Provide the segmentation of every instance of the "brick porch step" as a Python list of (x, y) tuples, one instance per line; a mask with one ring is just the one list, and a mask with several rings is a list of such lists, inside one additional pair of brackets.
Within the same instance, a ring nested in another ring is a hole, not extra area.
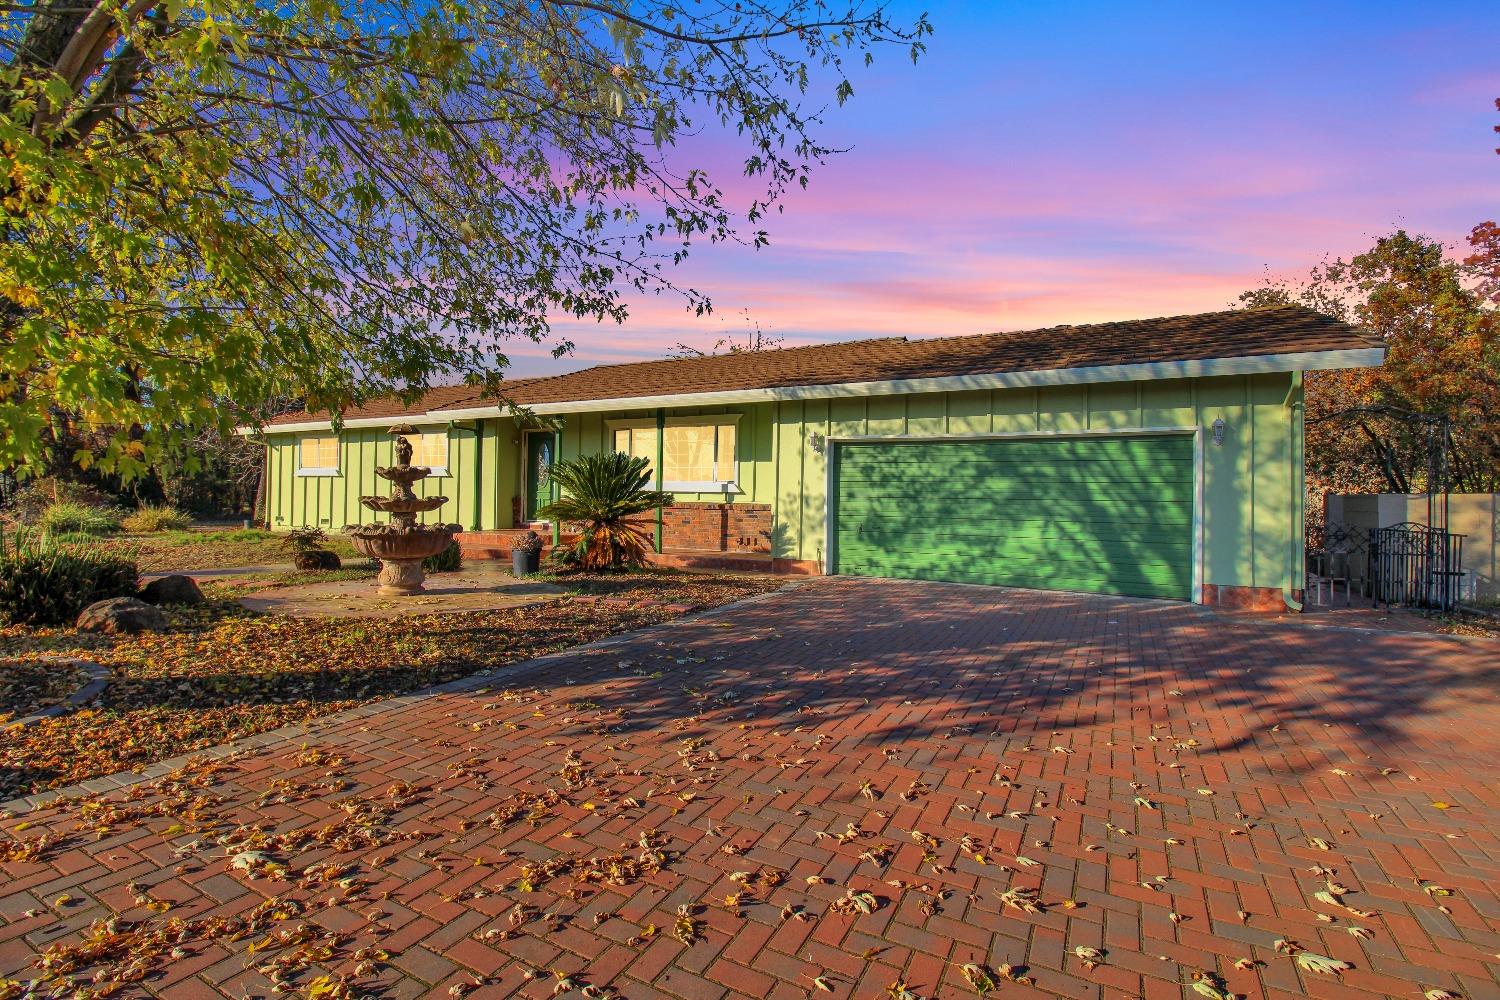
[[(777, 558), (768, 553), (671, 548), (661, 553), (652, 553), (649, 558), (652, 565), (685, 570), (756, 572), (795, 575), (816, 575), (822, 572), (817, 562)], [(525, 535), (527, 528), (461, 532), (457, 537), (464, 558), (509, 560), (514, 541)], [(550, 532), (539, 532), (544, 540), (543, 559), (552, 551)], [(570, 545), (578, 540), (579, 534), (564, 532), (561, 537), (563, 545)]]
[[(510, 560), (513, 543), (527, 534), (527, 528), (478, 531), (465, 531), (456, 536), (464, 558)], [(552, 549), (552, 535), (549, 531), (537, 531), (545, 543), (541, 556), (545, 559)], [(561, 536), (562, 545), (570, 545), (578, 539), (578, 534), (565, 532)]]
[(763, 552), (739, 552), (716, 550), (671, 549), (648, 555), (649, 560), (654, 566), (687, 570), (738, 571), (793, 575), (818, 575), (823, 571), (817, 562), (779, 558)]

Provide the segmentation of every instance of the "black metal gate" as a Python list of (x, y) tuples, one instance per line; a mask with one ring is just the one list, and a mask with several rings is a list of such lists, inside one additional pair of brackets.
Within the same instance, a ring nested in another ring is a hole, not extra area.
[(1413, 522), (1398, 524), (1371, 532), (1371, 570), (1373, 597), (1377, 605), (1404, 605), (1448, 612), (1457, 606), (1460, 593), (1463, 535)]

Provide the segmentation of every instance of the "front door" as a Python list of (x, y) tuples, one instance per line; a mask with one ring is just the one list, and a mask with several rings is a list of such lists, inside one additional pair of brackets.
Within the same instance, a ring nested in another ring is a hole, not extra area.
[(550, 487), (547, 483), (547, 473), (553, 463), (553, 436), (548, 432), (529, 432), (525, 435), (526, 441), (525, 505), (525, 516), (528, 521), (536, 520), (538, 510), (550, 500)]

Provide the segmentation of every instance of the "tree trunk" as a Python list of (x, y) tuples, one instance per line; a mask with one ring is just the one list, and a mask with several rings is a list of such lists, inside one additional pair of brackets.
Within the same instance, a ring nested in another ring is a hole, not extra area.
[(255, 494), (251, 510), (253, 523), (258, 526), (270, 530), (268, 513), (265, 509), (266, 501), (266, 484), (268, 472), (270, 445), (266, 445), (262, 452), (260, 467), (256, 485)]

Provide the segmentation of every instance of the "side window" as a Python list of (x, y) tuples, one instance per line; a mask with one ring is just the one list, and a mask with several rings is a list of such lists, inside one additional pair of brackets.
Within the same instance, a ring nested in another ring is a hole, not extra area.
[(298, 457), (298, 474), (303, 475), (334, 475), (338, 473), (339, 457), (339, 440), (335, 434), (305, 436), (300, 439)]
[(433, 469), (434, 473), (441, 475), (446, 473), (449, 460), (449, 440), (446, 431), (430, 431), (407, 437), (413, 445), (412, 465), (425, 466)]

